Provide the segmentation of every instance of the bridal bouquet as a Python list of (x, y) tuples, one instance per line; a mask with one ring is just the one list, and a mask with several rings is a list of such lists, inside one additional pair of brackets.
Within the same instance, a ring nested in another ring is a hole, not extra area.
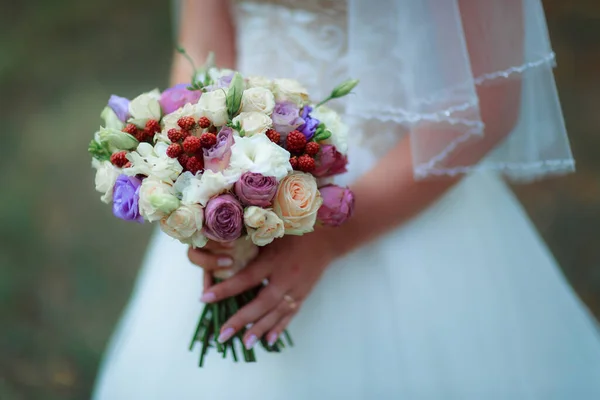
[[(301, 235), (313, 231), (317, 223), (339, 227), (353, 212), (354, 196), (348, 189), (325, 183), (329, 177), (346, 171), (346, 128), (337, 113), (323, 105), (326, 101), (346, 95), (355, 87), (357, 81), (348, 81), (336, 87), (328, 98), (316, 105), (310, 101), (307, 91), (296, 81), (288, 79), (269, 80), (263, 77), (245, 77), (234, 71), (215, 68), (210, 59), (203, 68), (195, 71), (191, 84), (176, 85), (162, 92), (154, 90), (130, 100), (112, 95), (101, 115), (104, 122), (88, 147), (96, 173), (95, 184), (103, 202), (111, 204), (115, 217), (134, 222), (158, 222), (165, 233), (188, 245), (201, 248), (209, 242), (233, 242), (230, 252), (235, 261), (232, 268), (214, 273), (214, 281), (227, 279), (241, 269), (257, 255), (258, 249), (285, 235)], [(190, 350), (196, 342), (201, 342), (200, 367), (209, 348), (213, 347), (225, 357), (229, 351), (236, 362), (238, 346), (247, 362), (255, 361), (254, 352), (234, 343), (242, 340), (244, 331), (223, 344), (217, 341), (221, 326), (242, 307), (254, 299), (261, 287), (241, 295), (205, 306), (193, 335)], [(261, 344), (268, 351), (279, 352), (285, 345), (280, 338), (274, 344), (262, 339)], [(285, 338), (292, 344), (286, 331)]]

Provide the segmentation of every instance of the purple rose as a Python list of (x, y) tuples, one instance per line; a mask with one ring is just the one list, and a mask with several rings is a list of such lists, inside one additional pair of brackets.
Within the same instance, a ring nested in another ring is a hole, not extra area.
[(259, 173), (245, 172), (235, 184), (234, 189), (236, 194), (243, 204), (248, 206), (252, 205), (260, 207), (267, 207), (271, 206), (271, 202), (277, 190), (277, 180), (273, 177), (266, 177)]
[(346, 168), (348, 161), (347, 157), (338, 151), (334, 145), (322, 145), (320, 151), (317, 156), (316, 163), (316, 168), (313, 172), (313, 176), (320, 178), (328, 177), (347, 172)]
[(168, 114), (173, 112), (188, 103), (194, 104), (197, 103), (201, 95), (201, 91), (187, 90), (188, 84), (182, 83), (165, 90), (161, 95), (159, 101), (161, 107), (164, 114)]
[(355, 200), (353, 192), (350, 189), (333, 185), (328, 185), (319, 189), (323, 200), (323, 203), (319, 209), (317, 215), (319, 221), (326, 225), (336, 227), (342, 225), (345, 221), (351, 217), (354, 209)]
[(124, 175), (120, 175), (116, 181), (113, 190), (113, 213), (115, 216), (124, 220), (135, 221), (142, 224), (144, 220), (139, 211), (138, 203), (139, 199), (139, 193), (141, 185), (141, 180), (137, 178)]
[(311, 140), (314, 135), (317, 128), (320, 123), (318, 119), (311, 117), (310, 114), (312, 112), (313, 108), (309, 106), (305, 106), (302, 111), (302, 115), (301, 118), (306, 122), (297, 129), (303, 133), (307, 140)]
[(233, 135), (233, 129), (229, 127), (223, 127), (217, 135), (217, 143), (212, 147), (203, 151), (204, 157), (204, 167), (214, 172), (218, 172), (222, 171), (228, 167), (232, 153), (231, 148), (234, 142)]
[(241, 204), (231, 195), (225, 194), (213, 198), (208, 202), (204, 211), (205, 217), (203, 232), (206, 237), (217, 242), (229, 242), (238, 239), (241, 234), (243, 226), (243, 210)]
[(273, 122), (273, 128), (282, 135), (282, 139), (285, 139), (288, 133), (294, 130), (305, 122), (299, 115), (299, 109), (294, 103), (285, 101), (276, 103), (271, 117)]
[(130, 117), (129, 110), (129, 105), (130, 101), (126, 98), (114, 95), (111, 95), (108, 102), (108, 106), (112, 109), (117, 116), (120, 121), (125, 123)]

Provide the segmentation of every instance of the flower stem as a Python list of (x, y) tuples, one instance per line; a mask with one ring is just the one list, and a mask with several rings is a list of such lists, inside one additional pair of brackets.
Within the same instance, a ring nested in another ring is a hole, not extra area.
[(325, 99), (320, 102), (314, 107), (315, 109), (323, 105), (329, 101), (333, 99), (331, 96)]

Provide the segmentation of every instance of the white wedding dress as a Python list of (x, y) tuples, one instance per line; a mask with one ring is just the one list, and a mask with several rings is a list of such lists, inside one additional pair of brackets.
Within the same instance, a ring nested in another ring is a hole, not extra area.
[[(218, 399), (288, 400), (297, 399), (478, 399), (570, 399), (585, 400), (600, 399), (600, 337), (597, 325), (565, 279), (551, 255), (506, 184), (492, 171), (469, 175), (422, 214), (373, 243), (337, 261), (327, 271), (289, 327), (296, 345), (276, 355), (257, 350), (257, 364), (234, 363), (210, 352), (202, 370), (197, 367), (199, 347), (190, 352), (187, 347), (201, 310), (202, 272), (186, 259), (186, 247), (160, 232), (154, 237), (132, 298), (105, 356), (94, 394), (95, 400)], [(239, 67), (243, 72), (296, 78), (306, 83), (311, 92), (320, 94), (346, 76), (346, 31), (343, 1), (298, 2), (289, 0), (274, 4), (243, 2), (237, 5)], [(351, 130), (349, 148), (350, 170), (339, 182), (351, 182), (372, 166), (381, 153), (377, 146), (366, 146), (359, 129)]]

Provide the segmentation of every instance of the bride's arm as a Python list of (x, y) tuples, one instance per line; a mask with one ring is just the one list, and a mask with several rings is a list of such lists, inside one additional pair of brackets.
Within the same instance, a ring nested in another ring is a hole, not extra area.
[[(202, 65), (208, 55), (212, 50), (215, 54), (217, 64), (222, 67), (233, 68), (235, 64), (235, 33), (232, 21), (230, 16), (229, 1), (219, 0), (206, 0), (202, 1), (192, 0), (180, 0), (179, 11), (178, 44), (184, 48), (198, 66)], [(183, 83), (188, 83), (193, 72), (190, 64), (182, 55), (176, 52), (174, 56), (170, 80), (172, 84)]]

